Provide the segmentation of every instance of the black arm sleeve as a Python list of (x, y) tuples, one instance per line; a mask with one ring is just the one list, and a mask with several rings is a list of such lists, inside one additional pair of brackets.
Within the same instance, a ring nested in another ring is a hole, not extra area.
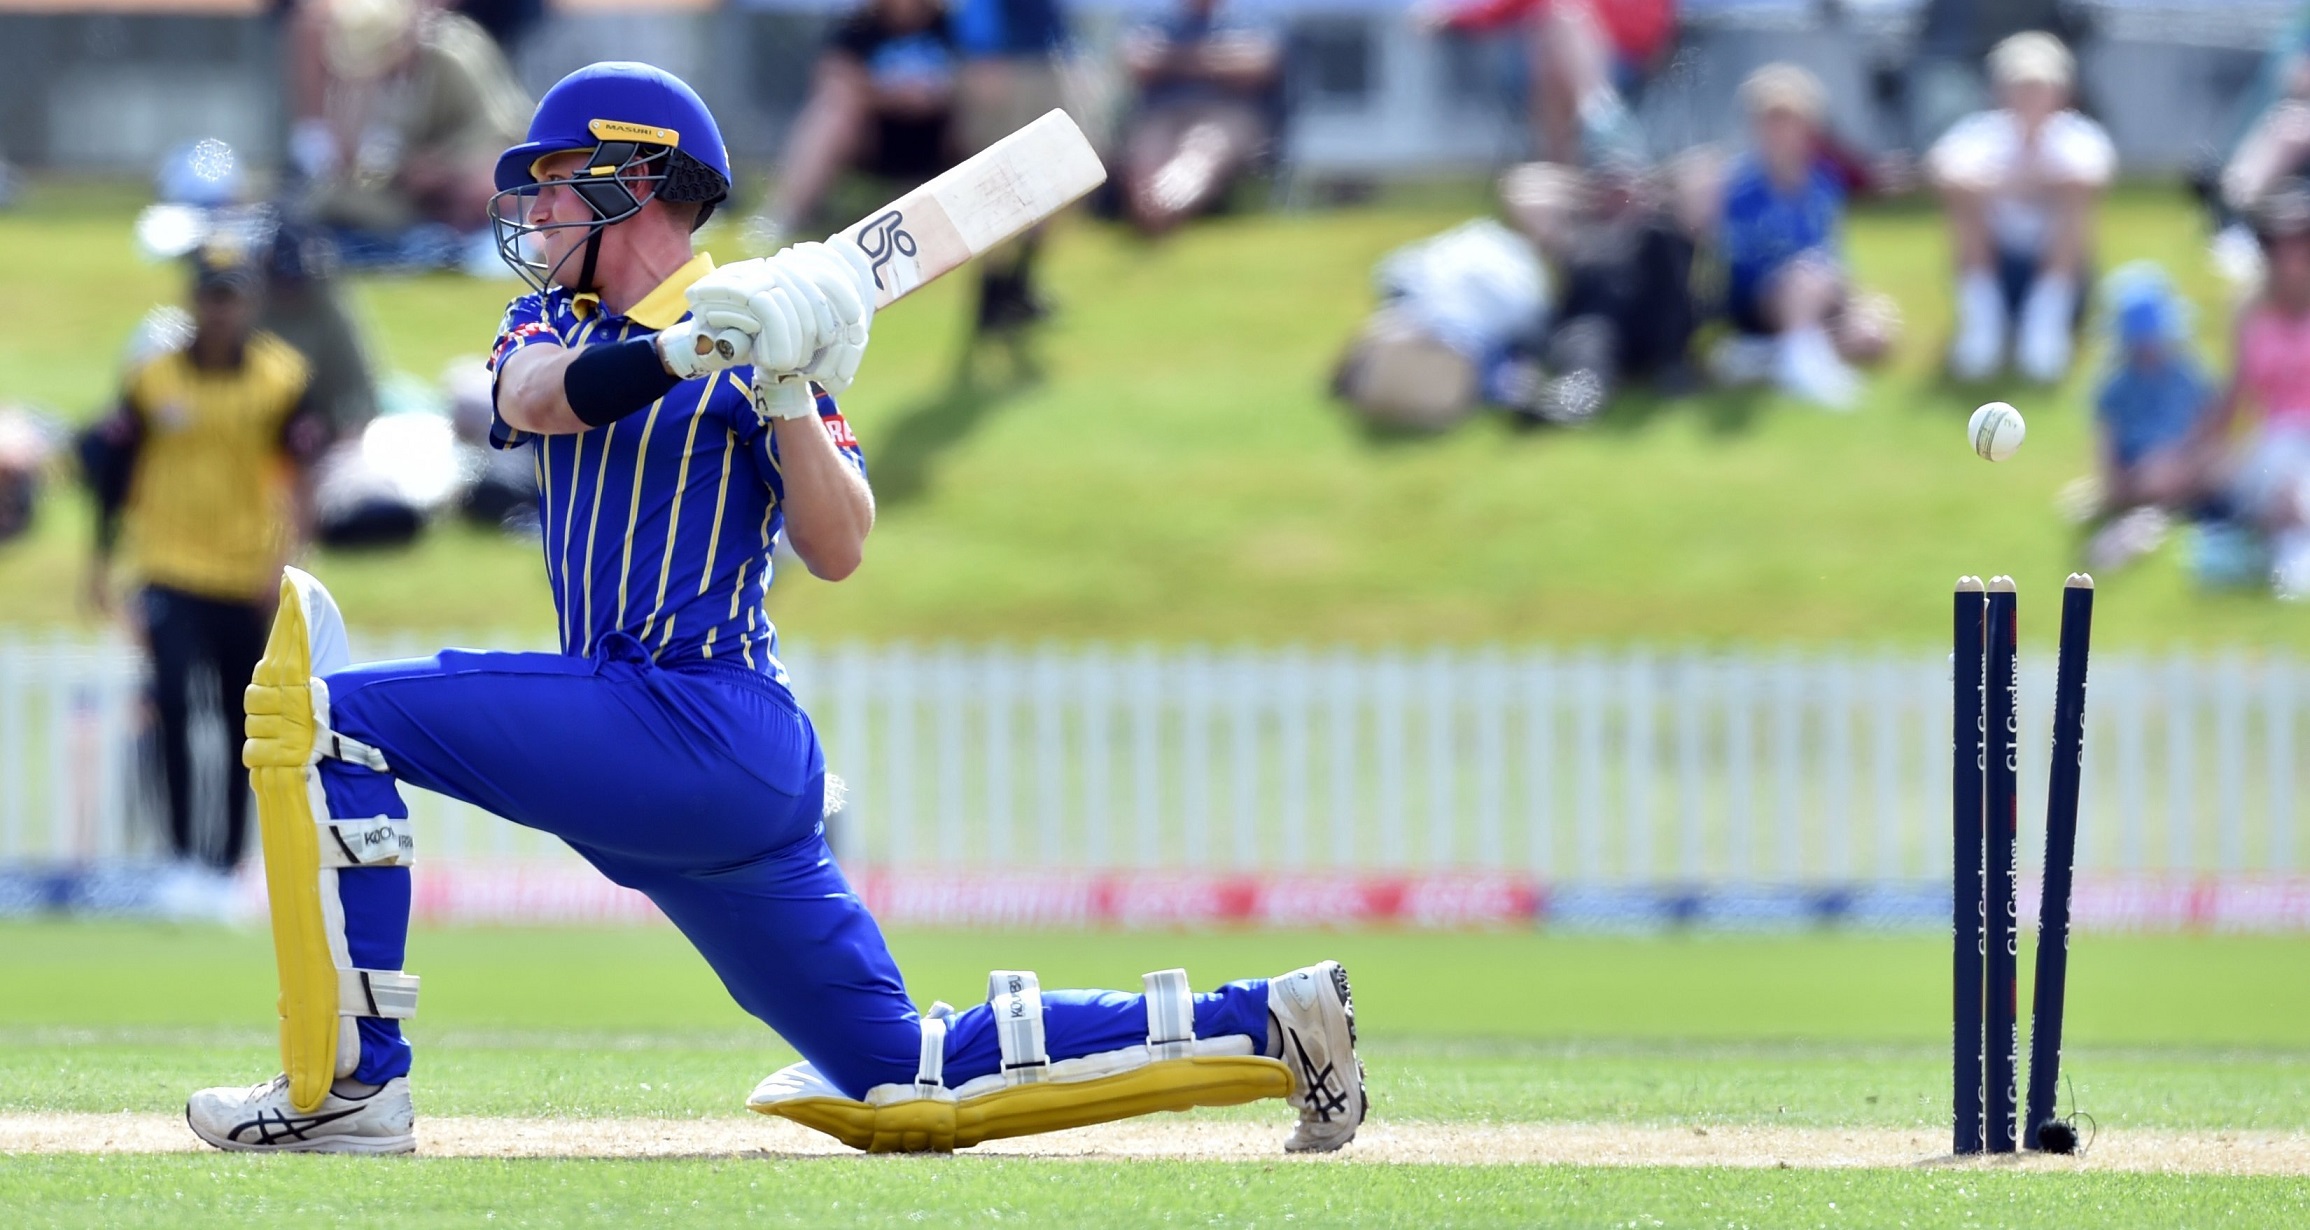
[(574, 415), (590, 427), (600, 427), (650, 406), (675, 388), (681, 381), (666, 370), (656, 350), (654, 334), (619, 342), (586, 347), (564, 370), (564, 393)]
[(94, 496), (96, 513), (95, 542), (99, 555), (109, 556), (117, 542), (120, 515), (128, 496), (144, 434), (142, 418), (126, 398), (112, 414), (83, 430), (75, 442), (84, 480)]

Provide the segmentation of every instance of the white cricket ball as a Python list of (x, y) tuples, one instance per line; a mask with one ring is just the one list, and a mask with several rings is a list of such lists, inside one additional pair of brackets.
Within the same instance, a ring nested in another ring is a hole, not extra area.
[(2009, 403), (1991, 402), (1979, 407), (1970, 418), (1968, 432), (1973, 450), (1984, 459), (1994, 462), (2006, 460), (2021, 446), (2026, 434), (2026, 425), (2020, 412)]

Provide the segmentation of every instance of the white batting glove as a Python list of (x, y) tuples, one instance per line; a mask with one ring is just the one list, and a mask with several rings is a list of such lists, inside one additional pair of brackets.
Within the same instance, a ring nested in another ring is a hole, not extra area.
[(692, 285), (685, 294), (700, 332), (712, 337), (717, 357), (730, 366), (747, 363), (772, 366), (774, 370), (797, 370), (816, 349), (815, 339), (800, 332), (803, 315), (789, 302), (776, 271), (766, 259), (742, 261), (717, 268)]
[(752, 364), (769, 375), (803, 374), (836, 391), (848, 386), (862, 360), (874, 309), (870, 266), (853, 245), (808, 243), (788, 248), (773, 256), (716, 269), (687, 292), (695, 314), (726, 346), (750, 340)]
[(758, 417), (765, 421), (776, 419), (799, 419), (816, 416), (816, 398), (810, 387), (810, 378), (796, 373), (769, 375), (757, 368), (750, 386), (751, 398)]
[(797, 253), (808, 258), (798, 262), (798, 272), (810, 278), (836, 307), (840, 326), (824, 346), (814, 354), (805, 372), (829, 392), (839, 394), (851, 385), (864, 357), (875, 307), (875, 289), (870, 261), (853, 243), (844, 242), (797, 245)]
[(693, 315), (659, 332), (654, 339), (661, 362), (675, 377), (686, 380), (708, 375), (750, 362), (753, 337), (749, 333), (743, 346), (733, 340), (725, 342), (719, 337), (722, 331)]

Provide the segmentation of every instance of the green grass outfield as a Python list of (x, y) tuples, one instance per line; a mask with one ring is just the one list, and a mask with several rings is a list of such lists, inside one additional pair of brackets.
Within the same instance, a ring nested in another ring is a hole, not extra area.
[[(1473, 189), (1348, 211), (1219, 220), (1152, 247), (1088, 222), (1062, 228), (1048, 264), (1061, 315), (1040, 342), (1044, 378), (1025, 387), (956, 378), (968, 279), (936, 287), (881, 319), (862, 383), (845, 399), (874, 463), (882, 516), (866, 569), (841, 587), (784, 577), (771, 600), (788, 634), (808, 638), (1418, 641), (1842, 641), (1930, 644), (1945, 636), (1946, 587), (1957, 574), (2008, 572), (2047, 597), (2073, 564), (2074, 538), (2051, 508), (2059, 486), (2089, 467), (2082, 374), (2061, 390), (1946, 388), (1933, 372), (1947, 325), (1945, 240), (1930, 210), (1904, 206), (1857, 217), (1850, 249), (1862, 281), (1896, 293), (1909, 322), (1909, 343), (1851, 416), (1809, 410), (1764, 393), (1714, 395), (1666, 405), (1633, 398), (1592, 431), (1520, 433), (1486, 420), (1439, 439), (1376, 441), (1357, 431), (1323, 394), (1329, 363), (1370, 304), (1369, 268), (1387, 249), (1457, 223), (1484, 207)], [(0, 297), (23, 306), (0, 337), (0, 399), (28, 399), (84, 416), (108, 398), (117, 343), (149, 304), (178, 293), (174, 273), (137, 263), (126, 230), (139, 199), (126, 190), (46, 183), (0, 220)], [(551, 621), (534, 547), (454, 530), (407, 554), (318, 561), (354, 623), (385, 628), (541, 630)], [(2105, 646), (2310, 646), (2310, 621), (2262, 596), (2194, 594), (2171, 551), (2105, 584), (2096, 634)], [(513, 284), (435, 277), (363, 282), (355, 296), (385, 365), (430, 377), (453, 355), (483, 352)], [(2226, 331), (2203, 255), (2203, 230), (2175, 189), (2142, 187), (2108, 207), (2104, 259), (2160, 258), (2201, 302), (2209, 340)], [(0, 548), (0, 624), (69, 622), (86, 525), (76, 502), (56, 501), (33, 539)], [(1985, 465), (1962, 444), (1966, 413), (1994, 393), (2028, 412), (2029, 444), (2008, 464)]]
[[(624, 1224), (681, 1218), (875, 1226), (939, 1218), (1112, 1225), (1310, 1224), (1804, 1226), (2297, 1224), (2310, 1215), (2310, 1190), (2300, 1178), (1917, 1166), (1853, 1170), (1465, 1165), (1320, 1166), (1284, 1162), (810, 1158), (647, 1160), (420, 1158), (414, 1164), (340, 1159), (44, 1154), (0, 1157), (0, 1202), (11, 1225), (195, 1223), (240, 1216), (454, 1223)], [(1536, 934), (928, 934), (893, 937), (916, 995), (971, 1002), (991, 965), (1036, 968), (1047, 985), (1134, 985), (1140, 971), (1183, 962), (1202, 984), (1337, 954), (1354, 972), (1378, 1127), (1575, 1124), (1702, 1131), (1739, 1128), (1908, 1129), (1941, 1143), (1947, 1123), (1947, 943), (1931, 936), (1579, 937)], [(731, 1006), (710, 974), (669, 929), (418, 932), (409, 965), (426, 978), (418, 1093), (426, 1115), (564, 1119), (729, 1121), (734, 1152), (757, 1122), (740, 1107), (754, 1080), (792, 1057)], [(31, 1112), (176, 1113), (186, 1089), (273, 1072), (270, 948), (262, 934), (116, 924), (0, 925), (0, 1117)], [(2078, 1101), (2108, 1133), (2310, 1130), (2310, 940), (2086, 936), (2074, 952), (2068, 1063)], [(1198, 1122), (1257, 1122), (1280, 1134), (1288, 1112), (1272, 1104), (1197, 1114)]]

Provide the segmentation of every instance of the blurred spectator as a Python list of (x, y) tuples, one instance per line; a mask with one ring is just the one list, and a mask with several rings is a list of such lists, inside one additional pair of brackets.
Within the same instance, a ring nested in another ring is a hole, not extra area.
[[(275, 0), (268, 6), (280, 19), (288, 113), (293, 133), (305, 134), (309, 143), (328, 143), (326, 100), (330, 75), (326, 60), (328, 0)], [(416, 4), (463, 14), (487, 33), (510, 64), (530, 34), (545, 15), (545, 0), (415, 0)]]
[(1638, 165), (1648, 160), (1644, 136), (1626, 101), (1672, 50), (1677, 31), (1677, 0), (1477, 0), (1445, 7), (1443, 22), (1448, 28), (1478, 31), (1523, 23), (1527, 102), (1535, 152), (1542, 160), (1561, 164), (1594, 166), (1609, 160)]
[(1884, 356), (1894, 336), (1894, 316), (1880, 296), (1860, 296), (1854, 289), (1840, 249), (1845, 190), (1835, 166), (1821, 156), (1825, 90), (1809, 71), (1786, 63), (1765, 65), (1744, 82), (1739, 93), (1749, 115), (1754, 149), (1734, 164), (1725, 192), (1715, 240), (1727, 274), (1726, 311), (1738, 335), (1720, 348), (1720, 369), (1743, 367), (1740, 354), (1794, 395), (1835, 409), (1851, 408), (1859, 392), (1859, 378), (1850, 365), (1873, 363)]
[(2207, 460), (2196, 443), (2201, 424), (2213, 404), (2213, 389), (2191, 345), (2188, 310), (2160, 268), (2147, 261), (2123, 266), (2105, 279), (2104, 293), (2114, 360), (2096, 395), (2098, 519), (2103, 523), (2086, 550), (2092, 568), (2112, 569), (2158, 546), (2173, 514), (2194, 511), (2206, 493)]
[[(963, 61), (958, 80), (958, 118), (962, 154), (979, 152), (1065, 102), (1062, 73), (1069, 26), (1057, 0), (960, 0), (954, 11), (953, 28)], [(1043, 234), (1039, 229), (980, 259), (980, 293), (975, 322), (980, 332), (999, 332), (1034, 323), (1047, 315), (1047, 307), (1032, 285), (1032, 267)]]
[(157, 201), (140, 212), (135, 231), (140, 252), (149, 260), (178, 261), (205, 244), (216, 243), (251, 253), (266, 277), (259, 327), (282, 338), (300, 351), (312, 369), (311, 403), (338, 435), (358, 429), (375, 415), (375, 389), (360, 335), (336, 288), (334, 247), (314, 225), (287, 218), (279, 207), (247, 201), (247, 182), (235, 149), (225, 142), (205, 138), (179, 147), (165, 157), (155, 177)]
[(1124, 41), (1124, 61), (1137, 88), (1137, 101), (1124, 130), (1123, 187), (1128, 216), (1144, 233), (1157, 236), (1216, 204), (1273, 139), (1279, 107), (1281, 44), (1273, 28), (1221, 13), (1223, 0), (1180, 0), (1171, 15), (1134, 30)]
[(546, 0), (452, 0), (442, 6), (470, 18), (489, 35), (509, 61), (515, 58), (528, 35), (546, 15)]
[[(241, 728), (240, 698), (262, 651), (281, 569), (302, 542), (303, 468), (324, 435), (305, 406), (308, 367), (291, 347), (254, 328), (263, 275), (242, 253), (212, 246), (195, 254), (190, 336), (131, 369), (117, 411), (86, 431), (79, 443), (84, 472), (95, 493), (98, 517), (85, 597), (97, 612), (111, 611), (113, 551), (124, 521), (132, 571), (140, 588), (136, 622), (153, 658), (153, 706), (160, 726), (172, 851), (188, 872), (172, 887), (172, 908), (190, 914), (222, 909), (226, 876), (242, 856), (246, 827), (246, 793), (241, 788), (237, 737), (195, 750), (190, 735), (196, 677), (212, 684), (229, 733)], [(203, 841), (194, 833), (193, 758), (201, 753), (218, 757), (218, 771), (205, 777), (232, 784), (222, 838)]]
[(2237, 513), (2270, 536), (2274, 579), (2281, 594), (2297, 598), (2310, 596), (2310, 510), (2304, 484), (2310, 481), (2310, 180), (2281, 180), (2253, 209), (2252, 220), (2263, 249), (2266, 274), (2260, 296), (2241, 311), (2236, 330), (2236, 370), (2229, 389), (2198, 432), (2197, 445), (2210, 451), (2236, 441), (2228, 495)]
[(2310, 173), (2310, 4), (2276, 35), (2255, 82), (2239, 101), (2233, 136), (2212, 176), (2202, 176), (2197, 186), (2218, 230), (2211, 249), (2216, 269), (2234, 288), (2249, 294), (2261, 275), (2260, 248), (2246, 219), (2254, 204), (2285, 177)]
[(19, 537), (30, 527), (51, 461), (57, 450), (58, 432), (53, 421), (25, 407), (0, 405), (0, 544)]
[(1983, 108), (1992, 98), (1982, 71), (1987, 56), (1999, 44), (2017, 33), (2042, 30), (2074, 48), (2088, 31), (2079, 19), (2087, 15), (2087, 7), (2070, 0), (1925, 0), (1918, 8), (1916, 33), (1896, 82), (1896, 96), (1907, 121), (1908, 138), (1913, 148), (1924, 148), (1961, 118)]
[(1389, 253), (1374, 272), (1382, 300), (1334, 369), (1333, 392), (1371, 424), (1395, 429), (1437, 431), (1456, 424), (1484, 401), (1503, 405), (1521, 393), (1503, 382), (1514, 380), (1520, 352), (1536, 341), (1546, 319), (1547, 275), (1530, 241), (1492, 220), (1480, 219)]
[(835, 26), (815, 66), (810, 97), (792, 129), (769, 207), (746, 225), (748, 246), (765, 251), (782, 245), (799, 229), (826, 221), (817, 214), (841, 173), (852, 169), (906, 188), (926, 181), (956, 163), (953, 126), (959, 52), (940, 0), (870, 0)]
[[(1589, 171), (1553, 164), (1530, 164), (1509, 170), (1499, 181), (1503, 209), (1516, 228), (1532, 239), (1559, 275), (1562, 293), (1531, 379), (1503, 381), (1503, 400), (1532, 421), (1575, 423), (1597, 414), (1617, 389), (1632, 380), (1649, 380), (1662, 392), (1679, 392), (1690, 384), (1689, 347), (1703, 313), (1691, 287), (1698, 229), (1707, 211), (1696, 205), (1711, 177), (1705, 156), (1695, 155), (1648, 172), (1613, 166)], [(1520, 382), (1528, 392), (1520, 397), (1512, 388)]]
[(531, 106), (498, 46), (472, 19), (411, 0), (311, 0), (320, 7), (321, 114), (298, 121), (290, 139), (295, 168), (309, 184), (307, 204), (314, 219), (338, 232), (343, 258), (354, 265), (497, 267), (487, 230), (495, 157), (524, 131)]
[(2220, 155), (2224, 174), (2219, 202), (2232, 216), (2242, 215), (2257, 197), (2255, 191), (2235, 192), (2225, 176), (2275, 111), (2289, 101), (2310, 100), (2310, 3), (2298, 6), (2294, 17), (2274, 33), (2255, 78), (2236, 100)]
[(265, 278), (259, 327), (289, 343), (302, 354), (311, 369), (308, 403), (333, 438), (355, 434), (376, 416), (378, 399), (374, 371), (359, 328), (341, 293), (333, 245), (311, 225), (281, 217), (278, 209), (266, 209), (272, 220), (258, 248)]
[(2114, 146), (2099, 125), (2067, 107), (2075, 68), (2068, 50), (2050, 35), (2033, 31), (2010, 36), (1993, 49), (1988, 65), (2002, 105), (1960, 121), (1933, 146), (1928, 158), (1930, 177), (1943, 198), (1958, 265), (1957, 325), (1949, 360), (1951, 373), (1961, 380), (1985, 380), (2001, 370), (2010, 339), (2015, 367), (2028, 379), (2052, 383), (2068, 370), (2081, 302), (2080, 287), (2092, 254), (2096, 205), (2115, 168)]
[(2310, 171), (2310, 58), (2298, 62), (2286, 94), (2273, 103), (2248, 132), (2232, 159), (2223, 167), (2220, 182), (2221, 204), (2233, 215), (2243, 215), (2281, 179)]

